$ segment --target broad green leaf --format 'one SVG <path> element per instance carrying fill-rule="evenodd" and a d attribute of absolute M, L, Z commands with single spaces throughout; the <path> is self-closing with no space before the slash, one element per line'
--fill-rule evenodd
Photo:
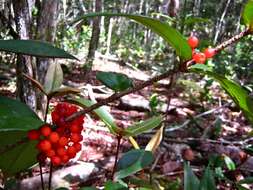
<path fill-rule="evenodd" d="M 60 187 L 56 189 L 54 190 L 70 190 L 68 188 L 64 187 Z"/>
<path fill-rule="evenodd" d="M 197 190 L 199 188 L 199 184 L 200 184 L 199 180 L 193 172 L 189 165 L 190 164 L 185 163 L 184 166 L 184 190 Z"/>
<path fill-rule="evenodd" d="M 14 53 L 30 55 L 40 57 L 57 58 L 76 59 L 74 56 L 68 53 L 62 49 L 58 48 L 57 48 L 46 42 L 31 40 L 0 40 L 0 51 L 12 52 Z"/>
<path fill-rule="evenodd" d="M 153 135 L 151 139 L 146 146 L 145 150 L 148 151 L 150 151 L 154 153 L 154 152 L 159 146 L 162 140 L 163 134 L 163 132 L 164 126 L 162 127 L 158 130 L 157 131 L 155 135 Z"/>
<path fill-rule="evenodd" d="M 105 190 L 128 190 L 128 188 L 121 184 L 116 182 L 108 181 L 105 183 Z"/>
<path fill-rule="evenodd" d="M 103 107 L 103 106 L 99 108 L 94 110 L 94 112 L 106 125 L 109 129 L 111 133 L 116 134 L 118 133 L 116 132 L 121 130 L 120 129 L 116 124 L 112 115 L 107 111 L 105 107 Z M 95 103 L 93 101 L 81 98 L 79 98 L 74 100 L 73 99 L 73 103 L 77 103 L 84 108 L 89 107 Z M 72 101 L 71 99 L 70 102 Z"/>
<path fill-rule="evenodd" d="M 253 99 L 245 89 L 238 84 L 231 80 L 230 80 L 223 76 L 219 75 L 214 72 L 210 70 L 210 68 L 204 65 L 203 64 L 200 68 L 199 64 L 192 66 L 190 70 L 197 73 L 205 74 L 214 79 L 215 79 L 228 94 L 239 108 L 243 111 L 245 115 L 249 120 L 253 125 Z"/>
<path fill-rule="evenodd" d="M 232 171 L 234 171 L 236 168 L 235 164 L 231 158 L 225 155 L 224 158 L 225 163 L 228 169 Z"/>
<path fill-rule="evenodd" d="M 145 188 L 150 190 L 157 189 L 155 188 L 154 188 L 150 182 L 150 180 L 147 180 L 139 178 L 135 176 L 132 176 L 127 179 L 125 180 L 129 180 L 127 182 L 134 185 L 138 187 L 138 189 L 143 188 Z"/>
<path fill-rule="evenodd" d="M 252 31 L 253 29 L 253 0 L 249 0 L 246 4 L 244 8 L 242 16 L 243 16 L 244 23 L 251 28 Z"/>
<path fill-rule="evenodd" d="M 8 173 L 13 174 L 29 167 L 36 163 L 36 156 L 37 152 L 36 151 L 34 142 L 31 141 L 17 145 L 15 148 L 7 149 L 6 145 L 13 145 L 25 138 L 28 130 L 37 128 L 43 124 L 43 123 L 33 111 L 26 105 L 16 100 L 1 96 L 0 97 L 0 150 L 3 151 L 0 157 L 0 169 Z"/>
<path fill-rule="evenodd" d="M 119 73 L 110 72 L 106 72 L 98 71 L 96 75 L 97 80 L 98 80 L 106 86 L 111 89 L 115 91 L 122 91 L 127 89 L 131 87 L 133 87 L 133 83 L 131 79 L 129 79 L 126 75 Z"/>
<path fill-rule="evenodd" d="M 208 166 L 205 170 L 204 174 L 200 182 L 200 185 L 199 190 L 216 190 L 216 186 L 213 172 Z"/>
<path fill-rule="evenodd" d="M 51 97 L 55 97 L 71 94 L 76 94 L 81 92 L 79 89 L 70 87 L 61 87 L 63 88 L 56 89 L 48 94 L 48 97 L 53 98 Z"/>
<path fill-rule="evenodd" d="M 244 179 L 243 179 L 238 182 L 238 184 L 253 184 L 253 177 L 248 177 Z"/>
<path fill-rule="evenodd" d="M 120 16 L 128 18 L 133 20 L 147 27 L 160 36 L 176 50 L 178 56 L 182 58 L 183 60 L 187 60 L 191 59 L 192 53 L 192 51 L 186 40 L 182 34 L 181 34 L 175 29 L 166 23 L 156 19 L 154 19 L 150 17 L 145 16 L 128 14 L 106 13 L 90 13 L 92 14 L 87 14 L 81 17 L 73 22 L 77 22 L 88 17 L 103 16 Z"/>
<path fill-rule="evenodd" d="M 61 67 L 59 63 L 51 63 L 48 68 L 45 78 L 45 82 L 44 87 L 46 92 L 49 93 L 50 93 L 58 89 L 62 85 L 63 79 L 63 72 Z"/>
<path fill-rule="evenodd" d="M 160 116 L 155 116 L 139 123 L 133 125 L 124 130 L 124 136 L 136 136 L 143 133 L 156 127 L 160 125 L 162 121 L 162 117 Z"/>
<path fill-rule="evenodd" d="M 27 169 L 33 165 L 37 162 L 36 157 L 38 153 L 37 149 L 35 148 L 37 142 L 33 141 L 29 141 L 29 142 L 24 143 L 12 149 L 11 149 L 0 156 L 0 169 L 5 172 L 9 174 L 14 174 L 23 170 Z"/>
<path fill-rule="evenodd" d="M 131 175 L 143 169 L 152 163 L 154 159 L 152 152 L 143 150 L 141 149 L 134 149 L 136 150 L 132 150 L 126 153 L 119 159 L 117 167 L 117 171 L 115 174 L 115 178 L 117 179 L 121 179 Z"/>
<path fill-rule="evenodd" d="M 99 190 L 97 188 L 93 187 L 83 187 L 78 190 Z"/>

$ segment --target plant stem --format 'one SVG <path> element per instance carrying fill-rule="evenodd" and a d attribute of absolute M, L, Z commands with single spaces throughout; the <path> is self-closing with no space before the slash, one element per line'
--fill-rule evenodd
<path fill-rule="evenodd" d="M 107 98 L 101 100 L 97 103 L 80 111 L 73 114 L 67 118 L 66 117 L 66 121 L 70 121 L 80 116 L 90 112 L 100 107 L 101 106 L 106 105 L 128 94 L 130 94 L 138 91 L 157 82 L 170 76 L 175 73 L 179 72 L 179 68 L 172 70 L 170 70 L 160 75 L 156 76 L 152 78 L 151 79 L 139 84 L 136 84 L 134 87 L 118 93 L 116 93 L 112 95 Z"/>
<path fill-rule="evenodd" d="M 113 180 L 115 172 L 116 172 L 116 168 L 118 160 L 120 145 L 120 143 L 122 136 L 117 136 L 117 146 L 115 158 L 114 165 L 112 173 L 112 180 Z"/>
<path fill-rule="evenodd" d="M 49 190 L 51 190 L 52 174 L 53 167 L 52 163 L 50 163 L 50 167 L 49 176 L 48 189 Z"/>
<path fill-rule="evenodd" d="M 45 190 L 44 185 L 44 183 L 42 171 L 42 165 L 40 161 L 39 163 L 40 172 L 41 184 L 42 190 Z"/>
<path fill-rule="evenodd" d="M 50 100 L 47 95 L 46 98 L 47 99 L 46 102 L 46 106 L 44 118 L 44 122 L 48 121 L 47 120 L 47 117 L 48 111 Z"/>
<path fill-rule="evenodd" d="M 52 174 L 53 166 L 51 162 L 50 164 L 49 174 L 48 189 L 49 190 L 51 190 Z M 47 99 L 46 104 L 46 108 L 44 118 L 44 122 L 48 121 L 47 120 L 48 109 L 49 107 L 50 99 L 47 95 L 46 97 Z"/>

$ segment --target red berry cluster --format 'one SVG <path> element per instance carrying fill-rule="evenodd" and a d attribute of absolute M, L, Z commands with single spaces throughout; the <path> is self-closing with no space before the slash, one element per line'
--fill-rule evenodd
<path fill-rule="evenodd" d="M 81 150 L 81 142 L 83 138 L 81 132 L 83 129 L 83 121 L 84 117 L 81 116 L 69 122 L 65 121 L 66 118 L 76 112 L 77 112 L 77 107 L 73 105 L 66 103 L 59 103 L 55 108 L 51 114 L 53 123 L 56 127 L 54 131 L 49 124 L 42 125 L 38 130 L 30 130 L 28 133 L 28 138 L 31 140 L 39 140 L 37 147 L 39 151 L 38 159 L 40 162 L 44 162 L 46 158 L 49 158 L 54 166 L 58 166 L 58 165 L 67 163 L 71 159 L 75 157 L 77 152 Z"/>
<path fill-rule="evenodd" d="M 198 46 L 199 42 L 198 38 L 195 36 L 190 36 L 188 39 L 188 43 L 189 45 L 192 49 L 192 59 L 197 63 L 199 63 L 204 64 L 206 60 L 206 59 L 211 58 L 216 54 L 216 52 L 214 48 L 207 48 L 203 51 L 205 52 L 195 52 L 195 48 Z"/>

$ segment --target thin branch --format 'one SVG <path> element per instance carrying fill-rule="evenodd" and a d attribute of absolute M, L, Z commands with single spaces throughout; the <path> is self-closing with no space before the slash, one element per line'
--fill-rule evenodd
<path fill-rule="evenodd" d="M 106 105 L 128 94 L 130 94 L 138 91 L 159 81 L 168 77 L 177 72 L 179 72 L 179 69 L 175 69 L 177 70 L 171 70 L 164 73 L 160 75 L 154 77 L 140 84 L 138 84 L 134 87 L 124 91 L 117 93 L 114 94 L 105 99 L 101 100 L 97 103 L 80 111 L 75 113 L 66 119 L 66 121 L 69 121 L 75 119 L 75 118 L 90 112 L 100 107 L 101 106 Z"/>
<path fill-rule="evenodd" d="M 165 129 L 166 132 L 171 132 L 176 130 L 181 129 L 185 127 L 193 120 L 195 120 L 207 115 L 212 114 L 212 113 L 228 106 L 232 103 L 230 102 L 228 103 L 227 103 L 222 106 L 215 108 L 199 114 L 190 119 L 186 120 L 183 124 L 176 127 Z"/>

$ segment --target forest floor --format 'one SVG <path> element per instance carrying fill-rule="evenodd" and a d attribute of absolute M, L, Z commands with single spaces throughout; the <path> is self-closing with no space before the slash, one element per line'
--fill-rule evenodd
<path fill-rule="evenodd" d="M 184 85 L 177 83 L 172 89 L 168 90 L 169 80 L 164 80 L 152 86 L 146 88 L 136 93 L 128 95 L 114 102 L 107 106 L 109 111 L 113 116 L 118 126 L 125 128 L 136 122 L 146 119 L 151 116 L 151 109 L 149 103 L 150 97 L 154 94 L 159 94 L 158 98 L 160 103 L 156 111 L 159 113 L 166 114 L 166 120 L 163 140 L 155 153 L 155 161 L 148 172 L 160 183 L 174 184 L 182 182 L 184 161 L 189 161 L 196 174 L 200 177 L 211 155 L 220 155 L 230 157 L 236 165 L 236 170 L 230 170 L 224 166 L 223 169 L 224 175 L 230 180 L 234 182 L 238 181 L 252 174 L 253 170 L 253 157 L 245 150 L 253 141 L 248 135 L 252 130 L 240 111 L 236 107 L 225 93 L 214 83 L 208 88 L 212 101 L 206 100 L 196 101 L 196 97 L 200 97 L 201 89 L 188 87 L 187 78 L 177 76 L 183 80 Z M 81 152 L 76 160 L 66 166 L 57 169 L 54 173 L 53 184 L 55 187 L 60 186 L 66 186 L 76 190 L 78 186 L 101 186 L 106 179 L 110 178 L 113 166 L 116 150 L 116 138 L 105 128 L 103 123 L 94 115 L 86 116 L 83 134 L 84 138 L 83 142 L 84 146 Z M 80 65 L 68 66 L 64 76 L 64 85 L 81 89 L 81 96 L 88 98 L 94 98 L 98 101 L 111 95 L 112 91 L 102 85 L 95 77 L 97 71 L 110 71 L 122 73 L 133 79 L 134 83 L 139 83 L 148 79 L 153 75 L 149 72 L 144 72 L 125 65 L 110 61 L 100 58 L 96 58 L 93 69 L 90 73 L 85 73 Z M 15 69 L 11 69 L 11 72 L 6 72 L 6 68 L 0 67 L 0 95 L 15 97 Z M 34 167 L 32 176 L 26 177 L 19 182 L 20 189 L 34 189 L 39 188 L 39 184 L 38 167 Z M 137 142 L 144 148 L 155 132 L 155 130 L 136 137 Z M 229 190 L 236 189 L 233 184 L 220 180 L 216 189 L 225 190 Z M 121 143 L 120 153 L 125 152 L 131 148 L 131 145 L 126 138 Z M 148 179 L 147 176 L 140 174 L 141 178 Z M 168 108 L 166 102 L 169 97 L 170 103 Z M 48 174 L 48 170 L 44 168 L 45 176 Z M 200 83 L 197 84 L 202 88 Z"/>

